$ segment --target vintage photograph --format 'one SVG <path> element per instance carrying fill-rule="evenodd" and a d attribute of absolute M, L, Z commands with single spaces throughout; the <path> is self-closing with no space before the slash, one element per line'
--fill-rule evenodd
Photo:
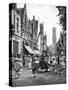
<path fill-rule="evenodd" d="M 66 82 L 66 39 L 67 41 L 66 37 L 67 33 L 66 26 L 66 6 L 62 6 L 56 5 L 58 6 L 50 5 L 38 4 L 20 3 L 10 3 L 9 6 L 9 85 L 14 87 L 23 86 L 30 86 L 41 85 L 58 84 L 65 84 Z"/>

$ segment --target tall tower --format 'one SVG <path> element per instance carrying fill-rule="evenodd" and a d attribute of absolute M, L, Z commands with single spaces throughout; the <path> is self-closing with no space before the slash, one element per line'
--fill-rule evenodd
<path fill-rule="evenodd" d="M 43 50 L 46 51 L 47 45 L 47 37 L 46 32 L 43 38 Z"/>
<path fill-rule="evenodd" d="M 43 40 L 44 32 L 43 23 L 41 23 L 40 26 L 40 34 L 39 32 L 40 38 L 40 50 L 43 51 Z"/>
<path fill-rule="evenodd" d="M 37 40 L 38 42 L 37 38 L 38 39 L 37 35 L 38 31 L 38 20 L 35 19 L 35 17 L 34 15 L 32 20 L 30 20 L 30 24 L 32 35 L 31 34 L 32 42 L 32 47 L 33 49 L 37 49 Z"/>
<path fill-rule="evenodd" d="M 56 43 L 56 27 L 53 27 L 53 33 L 52 37 L 53 45 L 57 44 Z"/>

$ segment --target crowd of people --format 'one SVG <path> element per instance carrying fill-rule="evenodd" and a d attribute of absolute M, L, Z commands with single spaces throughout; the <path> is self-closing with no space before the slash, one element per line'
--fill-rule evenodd
<path fill-rule="evenodd" d="M 65 69 L 66 64 L 65 63 L 65 55 L 64 57 L 63 53 L 61 53 L 59 60 L 60 61 L 58 65 L 58 62 L 56 61 L 58 61 L 56 56 L 51 56 L 53 57 L 48 56 L 48 57 L 41 55 L 42 56 L 37 55 L 39 56 L 31 55 L 27 55 L 29 56 L 25 57 L 25 67 L 26 67 L 30 70 L 31 70 L 34 76 L 35 78 L 37 74 L 37 73 L 41 71 L 43 72 L 52 71 L 54 70 L 54 72 L 60 71 L 60 72 L 64 69 Z M 16 73 L 16 77 L 17 79 L 18 75 L 19 77 L 22 72 L 23 67 L 24 67 L 22 62 L 21 57 L 16 56 L 13 62 L 13 69 L 14 69 Z M 58 68 L 59 66 L 59 70 Z M 58 66 L 58 67 L 57 68 L 57 66 Z"/>

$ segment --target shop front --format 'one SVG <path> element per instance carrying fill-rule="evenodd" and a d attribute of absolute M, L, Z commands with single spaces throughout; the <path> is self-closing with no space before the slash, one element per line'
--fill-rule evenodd
<path fill-rule="evenodd" d="M 24 45 L 23 48 L 23 65 L 27 67 L 29 67 L 29 65 L 27 65 L 31 62 L 30 57 L 32 60 L 32 56 L 34 53 L 30 46 L 28 46 Z"/>

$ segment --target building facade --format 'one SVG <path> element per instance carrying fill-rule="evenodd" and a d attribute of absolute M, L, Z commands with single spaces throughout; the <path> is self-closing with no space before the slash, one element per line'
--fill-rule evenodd
<path fill-rule="evenodd" d="M 21 48 L 22 41 L 21 34 L 21 18 L 20 13 L 19 13 L 15 3 L 13 3 L 9 5 L 9 20 L 10 18 L 9 25 L 9 45 L 12 47 L 11 50 L 11 54 L 12 56 L 16 56 L 17 54 L 21 54 L 21 50 L 22 46 Z M 12 45 L 10 45 L 10 44 L 11 44 Z"/>
<path fill-rule="evenodd" d="M 40 39 L 40 50 L 42 53 L 43 49 L 43 42 L 44 32 L 44 28 L 43 23 L 40 23 L 40 33 L 39 31 Z"/>
<path fill-rule="evenodd" d="M 27 62 L 25 58 L 28 57 L 29 54 L 31 54 L 33 53 L 29 51 L 32 51 L 32 37 L 31 39 L 32 35 L 32 32 L 30 26 L 30 21 L 28 19 L 27 12 L 27 8 L 25 3 L 24 6 L 22 9 L 23 10 L 19 9 L 22 11 L 21 18 L 22 30 L 21 28 L 22 41 L 22 51 L 23 65 L 25 66 Z M 26 49 L 26 47 L 27 47 L 27 48 Z"/>
<path fill-rule="evenodd" d="M 57 44 L 56 43 L 56 27 L 53 27 L 53 36 L 52 34 L 53 45 Z"/>
<path fill-rule="evenodd" d="M 38 29 L 38 20 L 35 19 L 35 17 L 34 15 L 32 20 L 29 20 L 30 27 L 31 37 L 32 43 L 32 47 L 33 51 L 35 49 L 37 49 L 38 35 L 37 37 Z"/>
<path fill-rule="evenodd" d="M 47 37 L 46 32 L 43 38 L 43 51 L 46 51 L 47 49 Z"/>
<path fill-rule="evenodd" d="M 29 19 L 28 21 L 27 10 L 26 4 L 25 3 L 23 8 L 18 8 L 16 3 L 13 3 L 8 6 L 10 6 L 9 15 L 9 20 L 10 18 L 9 22 L 10 20 L 9 24 L 9 28 L 10 26 L 9 31 L 10 35 L 9 36 L 9 42 L 12 42 L 10 43 L 11 49 L 10 47 L 11 51 L 10 49 L 11 52 L 10 55 L 15 56 L 19 54 L 22 56 L 22 62 L 24 66 L 26 62 L 25 61 L 25 57 L 28 56 L 28 55 L 33 53 L 33 51 L 31 50 L 37 49 L 37 43 L 38 39 L 37 35 L 38 29 L 38 20 L 35 20 L 35 16 L 34 15 L 32 20 Z"/>

